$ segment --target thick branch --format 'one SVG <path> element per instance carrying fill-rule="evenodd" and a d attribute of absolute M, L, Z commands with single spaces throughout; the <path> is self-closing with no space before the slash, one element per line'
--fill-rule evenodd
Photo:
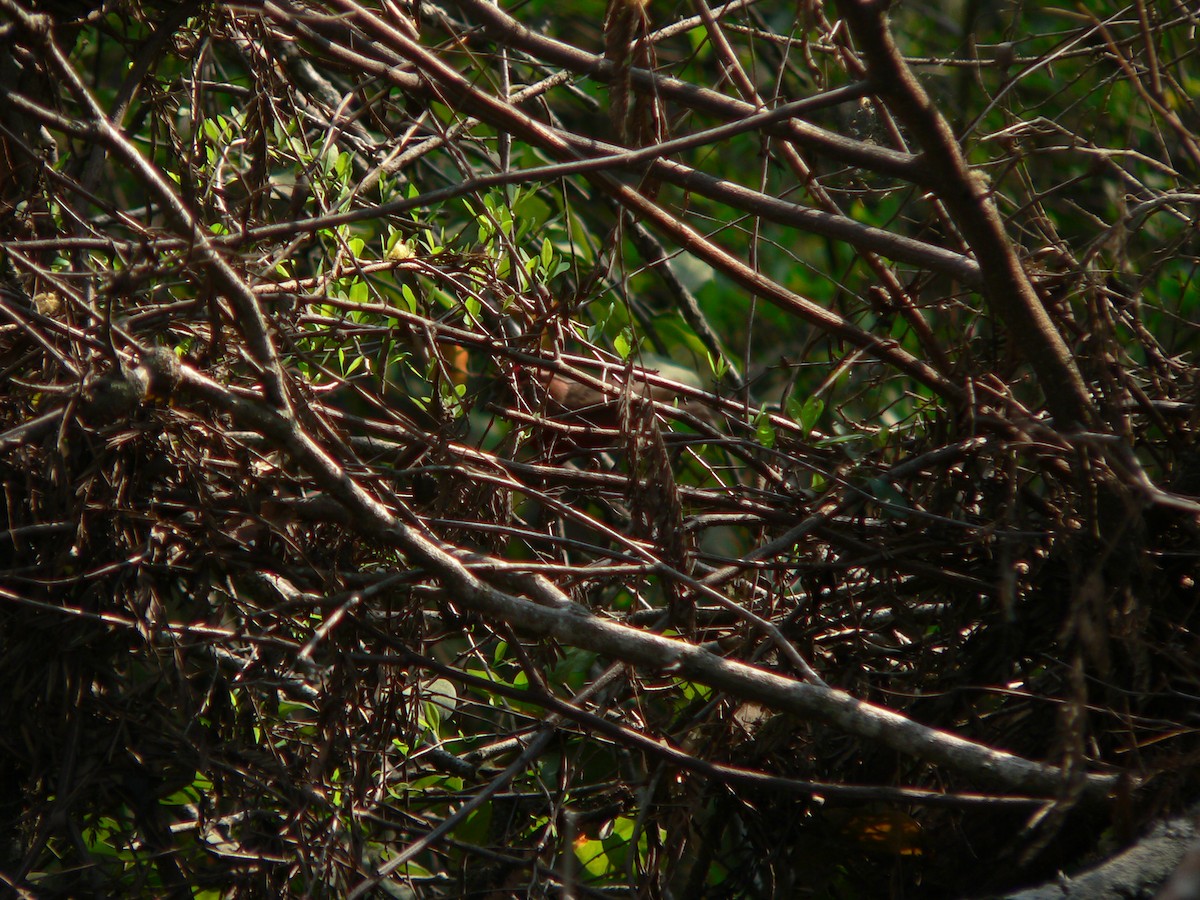
<path fill-rule="evenodd" d="M 761 669 L 723 658 L 701 647 L 601 619 L 570 600 L 547 579 L 534 575 L 525 581 L 532 600 L 508 593 L 481 580 L 427 530 L 396 517 L 287 417 L 258 402 L 240 398 L 189 367 L 183 367 L 180 391 L 225 411 L 241 426 L 256 430 L 291 455 L 319 487 L 346 507 L 357 530 L 364 536 L 395 545 L 413 561 L 436 576 L 461 606 L 504 621 L 530 635 L 545 637 L 664 673 L 678 675 L 713 687 L 734 696 L 806 718 L 819 718 L 857 736 L 881 742 L 903 753 L 959 771 L 975 779 L 1016 791 L 1053 796 L 1062 789 L 1063 771 L 921 725 L 891 710 L 858 700 L 841 690 L 791 680 Z M 1089 775 L 1085 791 L 1094 799 L 1104 798 L 1115 784 L 1115 776 Z"/>
<path fill-rule="evenodd" d="M 1061 428 L 1096 422 L 1097 415 L 1081 373 L 1069 349 L 1042 304 L 1005 231 L 1004 224 L 983 177 L 971 170 L 951 129 L 903 59 L 891 35 L 884 12 L 888 4 L 871 0 L 841 0 L 838 5 L 863 53 L 875 91 L 924 151 L 921 166 L 925 183 L 931 185 L 974 252 L 982 273 L 982 292 L 988 304 L 1013 334 L 1013 345 L 1033 369 L 1046 396 L 1047 404 Z"/>

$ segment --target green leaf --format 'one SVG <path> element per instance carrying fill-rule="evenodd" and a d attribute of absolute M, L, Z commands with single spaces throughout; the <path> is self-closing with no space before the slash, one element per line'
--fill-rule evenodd
<path fill-rule="evenodd" d="M 442 252 L 444 248 L 440 239 L 434 234 L 433 230 L 428 228 L 424 230 L 423 239 L 426 251 L 428 255 L 436 255 Z"/>
<path fill-rule="evenodd" d="M 614 304 L 611 300 L 607 302 L 599 302 L 593 305 L 591 313 L 594 318 L 593 324 L 587 327 L 586 333 L 588 341 L 594 343 L 599 336 L 603 333 L 614 311 Z"/>
<path fill-rule="evenodd" d="M 334 170 L 337 177 L 340 181 L 344 182 L 348 179 L 352 166 L 352 157 L 350 151 L 338 152 L 334 151 Z"/>
<path fill-rule="evenodd" d="M 604 878 L 613 868 L 607 850 L 601 841 L 588 839 L 575 840 L 574 848 L 576 856 L 584 870 L 594 878 Z"/>
<path fill-rule="evenodd" d="M 493 806 L 490 802 L 484 804 L 470 813 L 460 826 L 454 829 L 453 833 L 456 840 L 472 844 L 483 845 L 487 843 L 491 830 L 491 825 L 493 817 Z"/>
<path fill-rule="evenodd" d="M 418 306 L 417 298 L 412 288 L 409 285 L 405 284 L 401 286 L 401 297 L 403 304 L 410 313 L 416 313 Z"/>
<path fill-rule="evenodd" d="M 787 407 L 788 415 L 801 426 L 802 431 L 806 436 L 812 431 L 825 409 L 825 402 L 818 397 L 810 396 L 800 402 L 796 397 L 788 397 Z"/>
<path fill-rule="evenodd" d="M 412 861 L 408 861 L 400 866 L 389 872 L 389 880 L 403 880 L 407 878 L 429 879 L 433 877 L 431 871 Z"/>
<path fill-rule="evenodd" d="M 708 361 L 710 369 L 713 374 L 718 380 L 723 378 L 726 374 L 728 370 L 728 364 L 726 360 L 723 356 L 718 356 L 706 350 L 704 355 Z"/>
<path fill-rule="evenodd" d="M 223 126 L 220 115 L 215 117 L 204 119 L 201 124 L 204 135 L 212 144 L 220 144 L 223 130 Z"/>
<path fill-rule="evenodd" d="M 633 337 L 631 329 L 626 327 L 615 337 L 613 343 L 614 349 L 618 356 L 623 360 L 628 359 L 633 347 Z"/>
<path fill-rule="evenodd" d="M 776 441 L 777 436 L 775 428 L 770 422 L 769 415 L 765 412 L 761 412 L 755 423 L 756 438 L 761 445 L 769 449 L 773 447 Z"/>
<path fill-rule="evenodd" d="M 694 700 L 701 699 L 707 700 L 713 693 L 713 689 L 707 685 L 676 678 L 673 681 L 682 694 L 689 702 Z"/>

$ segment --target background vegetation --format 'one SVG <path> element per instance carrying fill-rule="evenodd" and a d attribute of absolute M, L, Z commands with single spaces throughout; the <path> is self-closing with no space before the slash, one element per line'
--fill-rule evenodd
<path fill-rule="evenodd" d="M 0 0 L 0 509 L 0 880 L 19 896 L 961 896 L 1039 880 L 1196 797 L 1197 599 L 1197 374 L 1200 16 L 1179 0 L 1061 4 L 933 2 L 825 4 L 439 0 L 206 2 Z M 593 389 L 585 408 L 565 403 L 564 388 Z"/>

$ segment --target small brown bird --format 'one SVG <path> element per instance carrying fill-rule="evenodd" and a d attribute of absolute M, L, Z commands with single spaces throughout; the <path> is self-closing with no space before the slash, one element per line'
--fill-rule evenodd
<path fill-rule="evenodd" d="M 571 417 L 602 428 L 616 428 L 620 426 L 621 408 L 627 388 L 622 374 L 611 371 L 596 379 L 611 386 L 611 391 L 603 391 L 574 377 L 542 368 L 530 368 L 524 370 L 545 393 L 547 412 L 554 416 Z M 708 423 L 713 424 L 712 411 L 702 403 L 684 400 L 680 394 L 669 386 L 649 383 L 635 374 L 627 390 L 632 402 L 654 401 L 670 405 L 679 400 L 677 408 Z"/>

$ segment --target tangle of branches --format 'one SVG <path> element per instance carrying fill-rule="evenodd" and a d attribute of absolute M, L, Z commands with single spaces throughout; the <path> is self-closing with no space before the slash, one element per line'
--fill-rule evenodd
<path fill-rule="evenodd" d="M 934 897 L 997 889 L 1070 866 L 1106 827 L 1123 836 L 1196 794 L 1198 424 L 1196 346 L 1200 133 L 1195 12 L 1171 0 L 1045 8 L 930 3 L 810 2 L 495 4 L 485 0 L 268 0 L 254 3 L 0 0 L 0 683 L 0 880 L 20 896 L 595 896 L 881 896 L 922 886 Z"/>

